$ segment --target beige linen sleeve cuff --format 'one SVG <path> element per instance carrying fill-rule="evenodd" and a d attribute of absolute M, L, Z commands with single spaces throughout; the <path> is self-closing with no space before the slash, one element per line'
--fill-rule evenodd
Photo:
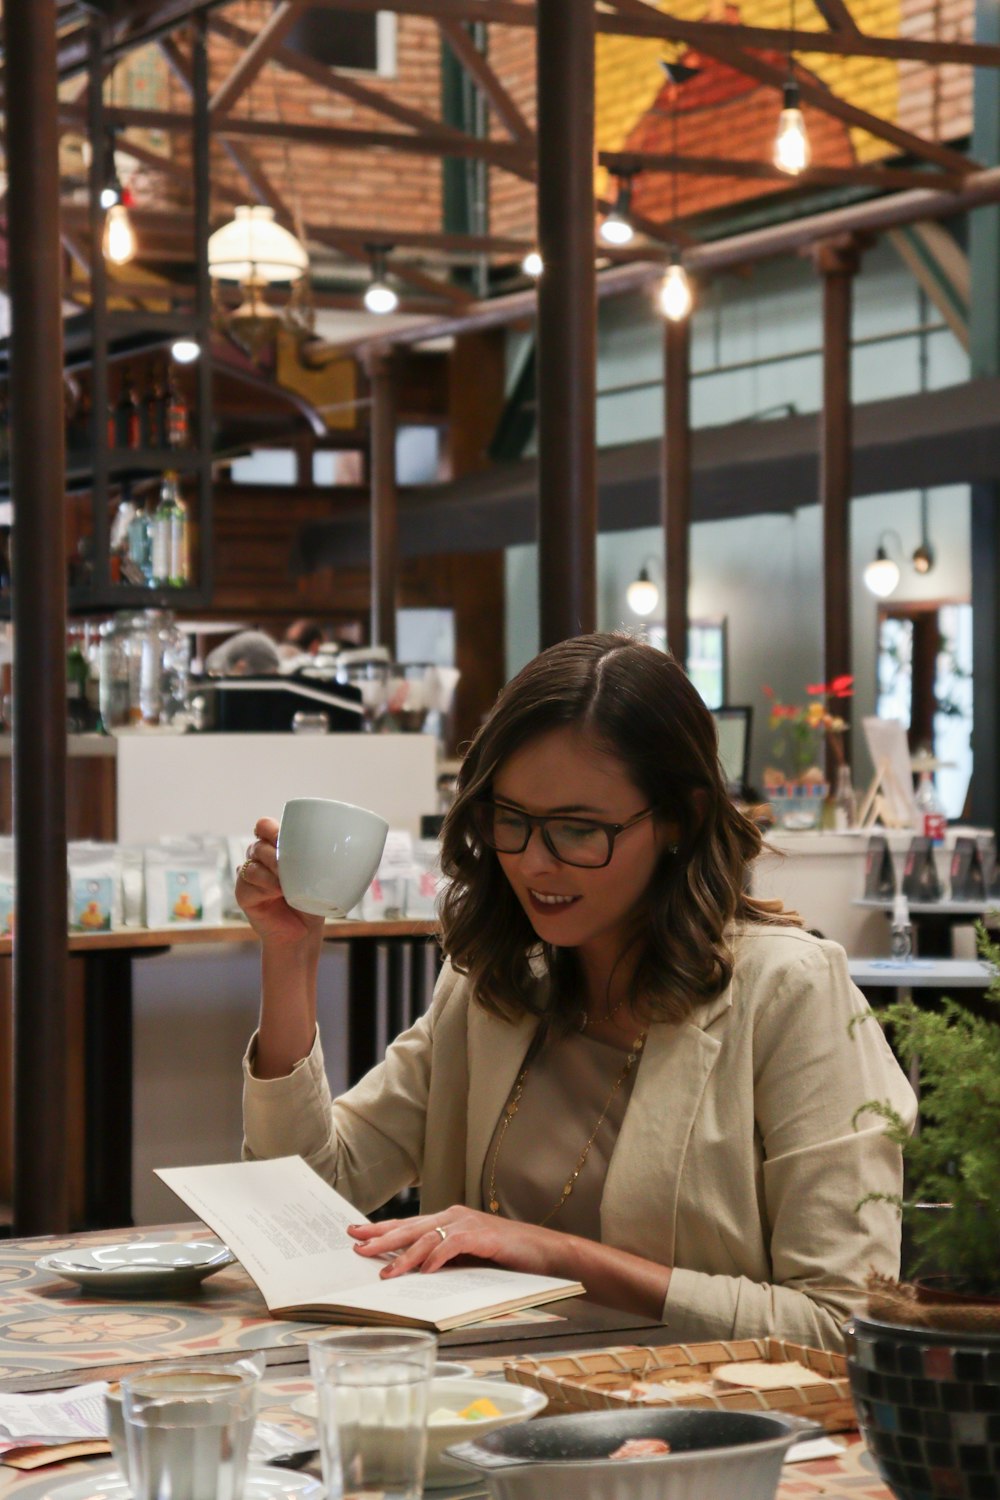
<path fill-rule="evenodd" d="M 330 1096 L 318 1028 L 309 1055 L 296 1063 L 289 1074 L 271 1079 L 257 1079 L 253 1070 L 257 1048 L 257 1032 L 251 1039 L 243 1061 L 244 1157 L 266 1159 L 290 1155 L 310 1156 L 325 1147 L 329 1138 Z"/>

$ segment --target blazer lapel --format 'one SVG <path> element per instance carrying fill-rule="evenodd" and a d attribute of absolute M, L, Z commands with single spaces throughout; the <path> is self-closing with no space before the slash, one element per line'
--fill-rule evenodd
<path fill-rule="evenodd" d="M 468 1038 L 468 1070 L 469 1082 L 465 1201 L 469 1207 L 482 1208 L 481 1180 L 487 1151 L 500 1115 L 514 1085 L 538 1023 L 536 1016 L 526 1015 L 511 1024 L 472 1004 L 469 1011 Z"/>
<path fill-rule="evenodd" d="M 722 1044 L 705 1029 L 733 1003 L 729 989 L 681 1025 L 655 1024 L 650 1028 L 632 1094 L 610 1163 L 601 1204 L 602 1240 L 669 1265 L 673 1263 L 676 1234 L 677 1205 L 684 1158 L 700 1103 Z"/>

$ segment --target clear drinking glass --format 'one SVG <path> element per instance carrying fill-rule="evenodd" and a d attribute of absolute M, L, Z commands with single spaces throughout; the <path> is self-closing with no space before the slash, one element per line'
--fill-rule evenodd
<path fill-rule="evenodd" d="M 310 1367 L 317 1388 L 320 1449 L 327 1500 L 361 1500 L 362 1496 L 384 1500 L 419 1500 L 423 1485 L 429 1393 L 437 1351 L 437 1337 L 422 1330 L 353 1330 L 309 1343 Z"/>
<path fill-rule="evenodd" d="M 168 1365 L 126 1378 L 121 1382 L 130 1489 L 133 1500 L 241 1500 L 257 1406 L 258 1371 L 246 1362 L 226 1365 Z"/>

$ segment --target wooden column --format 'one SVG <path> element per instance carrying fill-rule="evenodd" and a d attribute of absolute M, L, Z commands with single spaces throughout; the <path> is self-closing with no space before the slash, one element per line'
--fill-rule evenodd
<path fill-rule="evenodd" d="M 398 526 L 395 454 L 396 432 L 396 407 L 392 361 L 390 354 L 377 352 L 368 357 L 368 372 L 371 390 L 370 469 L 371 503 L 371 643 L 387 646 L 393 658 L 396 653 L 396 613 L 398 590 Z"/>
<path fill-rule="evenodd" d="M 66 839 L 66 609 L 61 281 L 55 0 L 7 0 L 4 9 L 5 56 L 16 61 L 6 75 L 9 287 L 11 299 L 11 487 L 16 513 L 13 560 L 14 685 L 13 796 L 17 894 L 17 929 L 14 947 L 14 1229 L 19 1236 L 68 1230 L 69 1210 L 66 1127 L 68 1077 Z"/>
<path fill-rule="evenodd" d="M 662 474 L 662 522 L 664 530 L 667 645 L 679 663 L 686 668 L 690 570 L 691 482 L 690 379 L 690 317 L 680 321 L 664 320 L 664 381 L 665 393 Z"/>
<path fill-rule="evenodd" d="M 537 0 L 538 181 L 538 242 L 544 265 L 538 288 L 538 420 L 540 637 L 543 647 L 596 627 L 596 292 L 594 258 L 594 160 L 595 14 L 590 0 Z"/>
<path fill-rule="evenodd" d="M 853 279 L 859 264 L 859 249 L 853 240 L 822 243 L 815 251 L 815 263 L 823 279 L 823 402 L 820 438 L 820 495 L 822 507 L 823 607 L 823 679 L 827 682 L 852 672 L 850 584 L 850 507 L 852 484 L 851 326 Z M 835 763 L 831 748 L 827 749 L 827 775 L 833 778 Z"/>

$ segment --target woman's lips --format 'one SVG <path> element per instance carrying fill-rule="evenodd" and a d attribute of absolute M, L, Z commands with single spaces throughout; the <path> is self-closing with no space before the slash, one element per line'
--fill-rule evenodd
<path fill-rule="evenodd" d="M 544 899 L 544 893 L 536 893 L 528 889 L 527 893 L 530 905 L 532 911 L 541 915 L 554 916 L 568 911 L 576 905 L 580 898 L 579 896 L 555 899 Z"/>

